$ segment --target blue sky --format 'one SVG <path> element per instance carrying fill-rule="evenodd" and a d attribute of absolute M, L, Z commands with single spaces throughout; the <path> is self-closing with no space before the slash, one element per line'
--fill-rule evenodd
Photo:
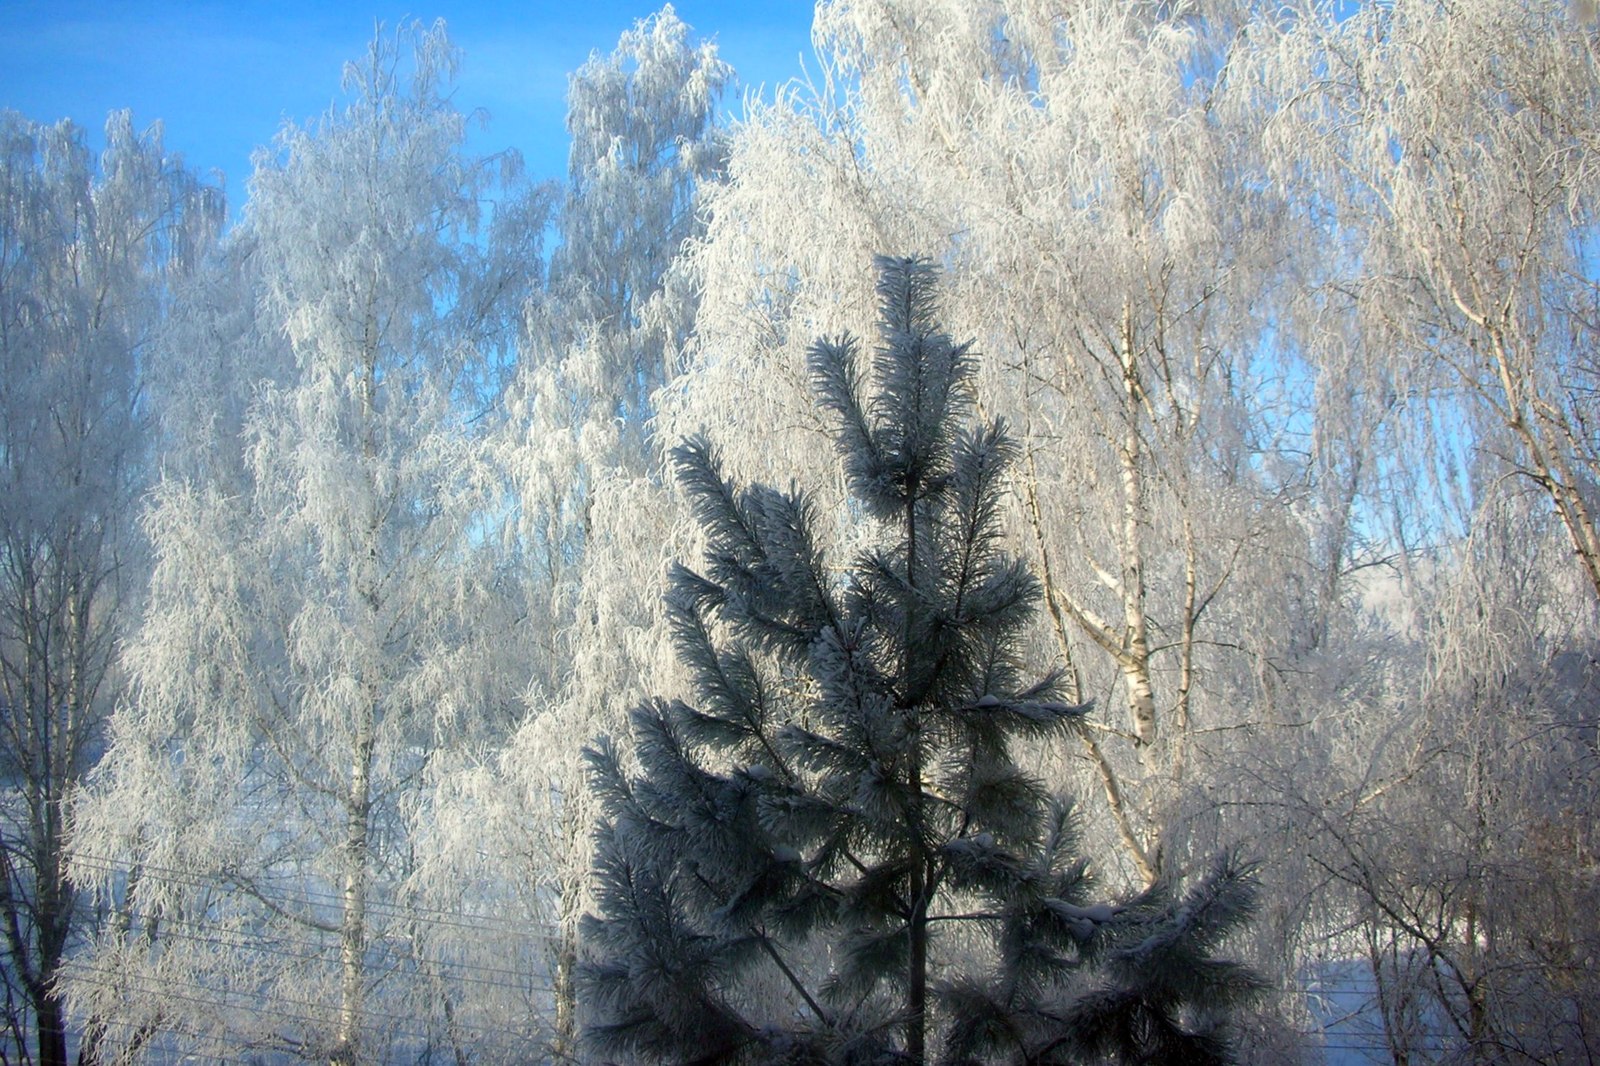
<path fill-rule="evenodd" d="M 403 18 L 446 19 L 453 40 L 465 53 L 455 98 L 462 109 L 484 108 L 491 116 L 487 129 L 474 135 L 474 148 L 491 151 L 510 145 L 522 151 L 533 178 L 562 177 L 567 153 L 564 123 L 567 76 L 594 51 L 609 52 L 625 28 L 660 9 L 660 0 L 526 0 L 515 4 L 478 0 L 406 0 L 406 5 L 305 0 L 226 2 L 222 0 L 0 0 L 0 105 L 42 122 L 69 116 L 97 135 L 108 110 L 131 107 L 136 129 L 161 119 L 168 151 L 181 153 L 190 167 L 225 173 L 231 212 L 238 212 L 252 148 L 268 142 L 285 119 L 303 121 L 324 112 L 338 95 L 341 64 L 362 54 L 377 20 L 391 26 Z M 673 7 L 701 38 L 713 38 L 740 76 L 740 92 L 772 87 L 800 74 L 802 57 L 811 64 L 809 36 L 812 0 L 682 0 Z"/>

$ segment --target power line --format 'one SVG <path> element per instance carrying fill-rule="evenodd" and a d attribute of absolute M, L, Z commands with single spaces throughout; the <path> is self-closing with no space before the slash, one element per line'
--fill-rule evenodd
<path fill-rule="evenodd" d="M 283 938 L 270 942 L 265 939 L 249 939 L 246 933 L 230 940 L 214 928 L 199 920 L 167 918 L 162 921 L 164 938 L 221 946 L 256 954 L 269 955 L 296 961 L 330 963 L 334 961 L 326 951 L 297 951 L 275 946 L 286 942 L 293 947 L 314 947 L 310 942 Z M 448 980 L 500 990 L 554 993 L 553 986 L 532 983 L 524 979 L 534 976 L 532 972 L 483 965 L 467 960 L 454 960 L 412 955 L 401 955 L 414 961 L 425 976 L 435 976 L 426 972 L 432 967 L 465 969 L 478 974 L 494 974 L 513 979 L 509 981 L 494 981 L 465 974 L 453 974 Z M 173 925 L 184 926 L 199 932 L 180 932 L 166 928 Z"/>
<path fill-rule="evenodd" d="M 175 1000 L 200 1005 L 221 1013 L 245 1011 L 252 1015 L 312 1028 L 328 1028 L 334 1024 L 332 1016 L 338 1009 L 334 1003 L 317 1003 L 276 995 L 207 985 L 194 976 L 148 975 L 134 977 L 116 970 L 79 963 L 70 970 L 111 978 L 119 985 L 156 1002 Z M 433 1030 L 410 1028 L 419 1020 L 416 1014 L 401 1015 L 368 1007 L 361 1012 L 363 1030 L 372 1028 L 391 1038 L 401 1036 L 427 1042 L 433 1039 Z M 455 1027 L 472 1032 L 475 1039 L 487 1037 L 519 1042 L 527 1039 L 529 1033 L 500 1027 L 462 1025 L 459 1021 Z M 168 1025 L 159 1025 L 163 1030 L 181 1035 L 194 1035 Z M 141 1023 L 116 1021 L 118 1025 L 138 1027 Z M 373 1020 L 397 1024 L 379 1027 L 372 1024 Z M 251 1001 L 229 1003 L 229 997 Z"/>
<path fill-rule="evenodd" d="M 254 894 L 228 877 L 225 872 L 213 873 L 181 870 L 128 860 L 69 852 L 67 859 L 71 864 L 101 873 L 143 877 L 153 872 L 159 880 L 201 888 L 220 888 L 250 896 Z M 424 916 L 434 925 L 473 929 L 495 928 L 523 932 L 530 926 L 553 931 L 556 923 L 531 921 L 521 922 L 484 915 L 475 915 L 418 904 L 400 904 L 369 898 L 365 903 L 367 910 L 380 912 L 391 918 L 411 918 Z M 336 908 L 344 905 L 344 897 L 337 893 L 320 891 L 301 886 L 296 892 L 280 892 L 271 898 L 276 902 L 305 905 L 308 909 L 320 905 Z"/>
<path fill-rule="evenodd" d="M 120 986 L 158 1002 L 174 1000 L 201 1005 L 222 1012 L 248 1010 L 258 1017 L 266 1017 L 312 1027 L 327 1027 L 333 1024 L 330 1016 L 319 1014 L 302 1014 L 285 1007 L 307 1007 L 314 1010 L 321 1005 L 279 997 L 226 989 L 215 989 L 199 981 L 168 976 L 158 984 L 152 977 L 143 981 L 128 979 L 126 975 L 116 971 L 80 964 L 73 970 L 117 978 Z M 375 1012 L 363 1011 L 364 1018 L 369 1016 L 411 1022 L 414 1018 Z M 227 1001 L 228 996 L 259 998 L 257 1002 L 232 1004 Z M 396 1029 L 390 1031 L 407 1036 L 427 1036 L 411 1030 Z M 202 992 L 206 995 L 187 994 L 177 989 Z"/>

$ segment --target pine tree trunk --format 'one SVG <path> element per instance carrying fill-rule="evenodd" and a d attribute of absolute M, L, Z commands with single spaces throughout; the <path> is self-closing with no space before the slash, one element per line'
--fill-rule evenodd
<path fill-rule="evenodd" d="M 913 829 L 917 834 L 910 889 L 911 909 L 908 925 L 909 944 L 906 1051 L 912 1062 L 921 1063 L 925 1061 L 927 984 L 928 912 L 930 889 L 926 858 L 922 855 L 920 802 L 917 803 Z M 914 766 L 912 780 L 913 796 L 919 796 L 921 787 L 920 768 Z"/>
<path fill-rule="evenodd" d="M 931 894 L 923 819 L 922 741 L 920 721 L 914 720 L 910 732 L 909 781 L 912 806 L 909 830 L 911 834 L 911 877 L 909 889 L 907 1026 L 906 1051 L 912 1062 L 925 1062 L 927 979 L 927 919 L 929 898 Z M 914 689 L 921 683 L 915 661 L 918 626 L 914 612 L 917 556 L 916 516 L 916 485 L 908 485 L 906 513 L 907 583 L 913 594 L 908 600 L 902 677 L 906 686 L 907 713 L 916 717 L 921 694 Z"/>

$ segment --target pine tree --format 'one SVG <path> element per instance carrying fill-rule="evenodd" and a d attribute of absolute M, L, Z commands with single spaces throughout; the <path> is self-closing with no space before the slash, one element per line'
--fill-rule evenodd
<path fill-rule="evenodd" d="M 1070 804 L 1018 764 L 1019 749 L 1071 733 L 1088 708 L 1060 700 L 1057 674 L 1030 677 L 1021 646 L 1040 590 L 1024 564 L 1002 551 L 1000 521 L 1006 467 L 1014 448 L 1002 422 L 972 425 L 974 353 L 936 330 L 936 272 L 925 260 L 880 259 L 881 336 L 867 389 L 858 341 L 848 337 L 813 345 L 809 367 L 817 399 L 836 422 L 835 442 L 866 548 L 842 571 L 829 564 L 809 497 L 760 485 L 739 492 L 723 479 L 715 447 L 699 437 L 674 450 L 674 468 L 707 542 L 704 572 L 674 567 L 666 598 L 676 649 L 694 682 L 698 704 L 654 699 L 633 711 L 635 775 L 608 738 L 588 753 L 605 816 L 597 832 L 597 911 L 583 925 L 586 1038 L 595 1054 L 664 1061 L 865 1063 L 943 1061 L 1225 1061 L 1218 1022 L 1226 1008 L 1260 989 L 1249 969 L 1210 957 L 1213 947 L 1249 914 L 1255 894 L 1250 868 L 1225 860 L 1186 892 L 1166 882 L 1121 905 L 1094 901 L 1090 868 L 1077 854 Z"/>

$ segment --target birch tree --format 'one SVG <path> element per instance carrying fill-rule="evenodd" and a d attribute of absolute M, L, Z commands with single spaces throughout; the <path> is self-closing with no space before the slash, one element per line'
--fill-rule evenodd
<path fill-rule="evenodd" d="M 445 97 L 457 60 L 440 24 L 376 37 L 365 59 L 346 68 L 347 103 L 308 128 L 286 125 L 273 151 L 259 154 L 244 222 L 260 267 L 254 329 L 285 337 L 294 359 L 284 380 L 258 382 L 243 428 L 243 485 L 207 469 L 189 469 L 159 485 L 146 524 L 157 558 L 146 615 L 125 656 L 136 687 L 112 720 L 110 753 L 76 813 L 75 875 L 118 913 L 71 976 L 71 1000 L 108 1056 L 159 1042 L 212 1054 L 255 1049 L 349 1064 L 455 1042 L 450 1007 L 416 942 L 401 884 L 412 864 L 413 814 L 435 751 L 498 736 L 510 719 L 513 690 L 493 651 L 510 615 L 486 574 L 482 530 L 500 502 L 472 427 L 503 294 L 514 289 L 476 235 L 493 171 L 462 153 L 465 120 Z"/>
<path fill-rule="evenodd" d="M 642 477 L 656 462 L 649 442 L 654 393 L 670 376 L 693 318 L 696 296 L 672 265 L 679 248 L 700 230 L 693 205 L 700 183 L 715 178 L 720 163 L 722 135 L 713 122 L 714 106 L 733 74 L 711 43 L 697 42 L 669 5 L 625 32 L 610 55 L 595 54 L 570 77 L 568 127 L 572 142 L 568 177 L 556 218 L 557 246 L 549 266 L 548 286 L 527 301 L 517 368 L 505 396 L 500 458 L 515 486 L 516 513 L 509 529 L 540 603 L 552 610 L 551 635 L 564 632 L 573 620 L 587 541 L 594 528 L 592 501 L 608 479 Z M 546 647 L 547 658 L 561 658 L 554 646 Z"/>
<path fill-rule="evenodd" d="M 1594 239 L 1594 37 L 1578 6 L 1465 4 L 1364 5 L 1337 21 L 1310 10 L 1278 27 L 1282 112 L 1266 129 L 1273 180 L 1291 188 L 1312 226 L 1321 280 L 1306 295 L 1319 306 L 1318 372 L 1365 410 L 1348 424 L 1376 428 L 1388 447 L 1367 452 L 1354 517 L 1378 531 L 1396 573 L 1382 584 L 1387 641 L 1381 647 L 1333 633 L 1349 674 L 1368 674 L 1365 691 L 1347 690 L 1354 714 L 1332 713 L 1311 739 L 1329 754 L 1316 777 L 1282 759 L 1273 785 L 1304 817 L 1309 865 L 1332 882 L 1307 933 L 1330 957 L 1361 960 L 1376 988 L 1373 1036 L 1400 1063 L 1441 1047 L 1477 1061 L 1560 1061 L 1587 1045 L 1586 984 L 1569 955 L 1583 938 L 1545 892 L 1573 901 L 1589 894 L 1587 839 L 1560 812 L 1586 803 L 1595 783 L 1588 755 L 1568 746 L 1591 701 L 1595 638 L 1592 487 Z M 1564 858 L 1551 868 L 1547 843 L 1557 838 Z"/>
<path fill-rule="evenodd" d="M 1515 493 L 1491 492 L 1467 536 L 1412 562 L 1421 579 L 1398 602 L 1404 621 L 1383 632 L 1389 651 L 1370 651 L 1371 681 L 1348 716 L 1329 716 L 1308 740 L 1334 751 L 1308 775 L 1305 758 L 1284 753 L 1256 793 L 1293 811 L 1299 827 L 1285 850 L 1301 853 L 1320 885 L 1300 933 L 1312 994 L 1342 1005 L 1341 1042 L 1358 1038 L 1391 1061 L 1580 1062 L 1593 1046 L 1593 930 L 1577 917 L 1595 898 L 1594 840 L 1585 820 L 1574 813 L 1591 807 L 1599 785 L 1592 734 L 1599 681 L 1594 653 L 1598 620 L 1586 581 L 1571 563 L 1567 533 L 1536 486 Z"/>
<path fill-rule="evenodd" d="M 622 440 L 619 460 L 635 472 L 645 455 L 653 393 L 673 376 L 678 350 L 693 318 L 694 299 L 671 268 L 684 243 L 699 232 L 695 202 L 700 184 L 720 173 L 725 138 L 713 119 L 719 99 L 734 77 L 711 41 L 697 41 L 669 3 L 624 33 L 609 56 L 595 55 L 569 79 L 567 128 L 571 139 L 567 191 L 560 217 L 560 243 L 551 260 L 551 290 L 558 307 L 556 343 L 569 378 L 590 394 L 591 420 L 617 423 Z"/>
<path fill-rule="evenodd" d="M 1273 129 L 1278 156 L 1316 167 L 1335 242 L 1355 249 L 1340 279 L 1385 347 L 1368 352 L 1393 395 L 1418 397 L 1405 408 L 1417 455 L 1440 469 L 1455 468 L 1451 494 L 1469 488 L 1461 456 L 1482 449 L 1500 454 L 1505 476 L 1526 480 L 1543 491 L 1566 531 L 1585 579 L 1600 595 L 1600 546 L 1593 489 L 1600 471 L 1595 442 L 1596 172 L 1600 135 L 1594 116 L 1600 89 L 1592 28 L 1572 4 L 1419 3 L 1363 6 L 1342 22 L 1309 17 L 1293 23 L 1283 38 L 1287 76 L 1305 87 Z M 1425 467 L 1423 484 L 1437 480 Z"/>
<path fill-rule="evenodd" d="M 165 152 L 159 125 L 139 134 L 125 111 L 107 119 L 105 153 L 96 161 L 81 129 L 68 122 L 44 127 L 7 111 L 0 115 L 0 487 L 0 763 L 6 793 L 0 808 L 0 923 L 4 927 L 6 1058 L 59 1066 L 68 1060 L 67 1028 L 57 978 L 68 954 L 89 930 L 78 893 L 67 877 L 67 801 L 104 748 L 106 719 L 122 687 L 115 649 L 132 621 L 147 560 L 133 515 L 151 473 L 150 426 L 143 391 L 151 369 L 154 339 L 178 282 L 206 252 L 221 222 L 221 197 Z"/>
<path fill-rule="evenodd" d="M 672 380 L 699 298 L 675 262 L 680 247 L 701 229 L 695 206 L 702 184 L 716 179 L 723 155 L 723 132 L 714 120 L 716 103 L 734 75 L 712 43 L 698 41 L 669 5 L 624 32 L 612 52 L 593 56 L 569 81 L 570 167 L 556 222 L 559 243 L 551 258 L 548 287 L 529 300 L 517 370 L 506 395 L 498 454 L 516 501 L 508 532 L 537 631 L 531 633 L 526 720 L 503 751 L 443 783 L 442 817 L 463 831 L 462 848 L 477 851 L 483 810 L 497 811 L 503 861 L 492 878 L 517 887 L 516 910 L 536 917 L 541 946 L 550 950 L 541 972 L 554 991 L 552 1055 L 572 1055 L 578 1019 L 573 977 L 578 920 L 586 900 L 593 810 L 582 781 L 580 746 L 619 712 L 607 709 L 642 695 L 639 678 L 671 657 L 653 624 L 658 614 L 652 583 L 667 561 L 676 511 L 660 483 L 653 431 L 654 393 Z M 457 882 L 450 865 L 428 861 L 423 872 L 433 885 L 448 889 Z"/>

